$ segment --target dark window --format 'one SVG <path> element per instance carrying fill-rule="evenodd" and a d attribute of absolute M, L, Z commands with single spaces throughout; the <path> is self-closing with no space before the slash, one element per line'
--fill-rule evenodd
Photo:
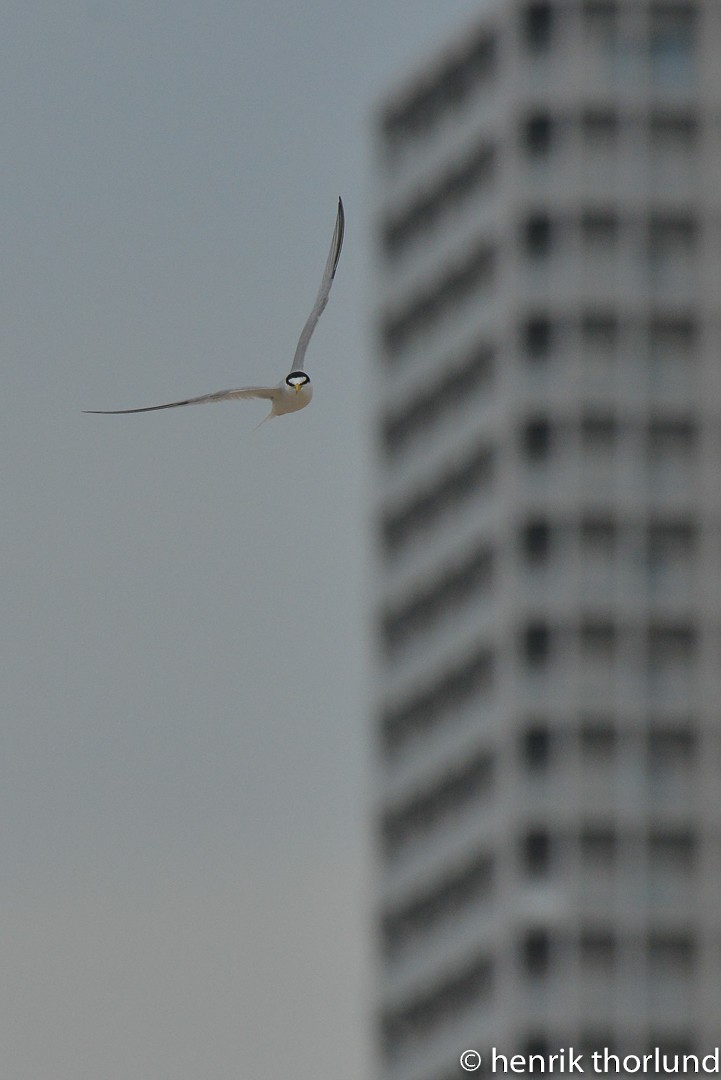
<path fill-rule="evenodd" d="M 493 963 L 485 954 L 471 958 L 466 965 L 450 972 L 435 982 L 432 991 L 422 991 L 399 1007 L 385 1012 L 381 1018 L 381 1037 L 386 1056 L 391 1057 L 409 1043 L 417 1044 L 418 1040 L 426 1038 L 442 1025 L 457 1022 L 459 1015 L 478 1006 L 479 1002 L 490 999 L 493 987 Z"/>
<path fill-rule="evenodd" d="M 428 384 L 413 398 L 405 402 L 402 408 L 388 414 L 382 423 L 382 437 L 384 448 L 390 454 L 398 452 L 415 437 L 421 436 L 448 413 L 472 403 L 474 395 L 492 383 L 494 374 L 494 350 L 489 344 L 481 343 L 459 358 L 455 358 L 442 362 L 443 374 L 435 381 Z"/>
<path fill-rule="evenodd" d="M 532 564 L 540 564 L 548 561 L 550 551 L 551 529 L 547 520 L 539 519 L 527 523 L 522 529 L 522 549 L 526 561 Z"/>
<path fill-rule="evenodd" d="M 522 736 L 521 747 L 521 752 L 524 763 L 528 771 L 538 771 L 545 770 L 549 765 L 551 753 L 551 733 L 545 724 L 537 723 L 527 729 Z"/>
<path fill-rule="evenodd" d="M 694 318 L 682 316 L 678 317 L 662 315 L 656 315 L 650 321 L 649 332 L 651 357 L 658 361 L 674 360 L 686 364 L 694 359 L 698 346 L 698 326 Z"/>
<path fill-rule="evenodd" d="M 523 133 L 525 146 L 528 153 L 534 156 L 545 156 L 550 152 L 553 138 L 553 122 L 548 114 L 538 114 L 526 119 Z"/>
<path fill-rule="evenodd" d="M 689 829 L 682 828 L 655 829 L 648 835 L 648 852 L 649 864 L 653 867 L 680 871 L 684 876 L 692 873 L 695 867 L 698 851 L 697 836 Z"/>
<path fill-rule="evenodd" d="M 384 914 L 381 923 L 382 940 L 387 956 L 394 956 L 415 940 L 433 932 L 449 921 L 461 915 L 479 901 L 490 896 L 493 883 L 493 860 L 484 852 L 449 874 L 429 888 L 413 894 L 409 902 Z"/>
<path fill-rule="evenodd" d="M 536 1055 L 547 1061 L 549 1055 L 553 1052 L 551 1048 L 551 1043 L 544 1035 L 537 1034 L 528 1038 L 523 1046 L 522 1054 L 527 1058 Z"/>
<path fill-rule="evenodd" d="M 443 277 L 438 279 L 430 286 L 418 292 L 397 311 L 385 315 L 380 324 L 381 339 L 389 359 L 407 347 L 414 337 L 427 334 L 439 321 L 472 296 L 476 301 L 493 286 L 495 265 L 495 250 L 484 241 L 449 268 Z"/>
<path fill-rule="evenodd" d="M 522 860 L 525 871 L 530 875 L 536 877 L 544 876 L 549 871 L 551 859 L 551 841 L 548 832 L 544 829 L 533 829 L 528 832 L 522 841 Z"/>
<path fill-rule="evenodd" d="M 696 942 L 692 935 L 686 932 L 650 932 L 647 943 L 649 967 L 652 972 L 668 974 L 681 974 L 688 973 L 693 967 L 696 954 Z"/>
<path fill-rule="evenodd" d="M 586 715 L 581 718 L 578 732 L 580 753 L 585 763 L 592 767 L 597 767 L 602 764 L 610 764 L 614 759 L 618 743 L 618 735 L 612 719 L 601 715 L 595 716 Z M 615 644 L 614 628 L 601 626 L 601 639 L 596 639 L 596 646 L 600 644 L 602 649 Z M 586 638 L 586 647 L 594 642 L 594 627 L 589 627 L 591 634 L 590 642 Z M 610 630 L 610 638 L 606 632 Z"/>
<path fill-rule="evenodd" d="M 696 20 L 697 12 L 691 4 L 687 3 L 652 5 L 649 38 L 649 49 L 652 73 L 657 76 L 686 76 L 692 72 L 697 45 Z"/>
<path fill-rule="evenodd" d="M 439 223 L 441 219 L 464 201 L 468 196 L 490 187 L 495 175 L 495 152 L 492 146 L 484 142 L 438 181 L 422 190 L 410 205 L 399 215 L 388 217 L 382 229 L 383 244 L 388 255 L 392 257 L 400 254 L 413 239 L 427 232 Z"/>
<path fill-rule="evenodd" d="M 523 657 L 528 667 L 543 667 L 547 665 L 550 658 L 551 646 L 551 631 L 546 623 L 535 623 L 528 626 L 523 633 Z"/>
<path fill-rule="evenodd" d="M 551 448 L 551 427 L 549 421 L 543 418 L 537 418 L 528 421 L 524 427 L 522 435 L 522 442 L 524 454 L 527 458 L 533 461 L 544 461 L 549 457 Z"/>
<path fill-rule="evenodd" d="M 589 620 L 582 623 L 579 632 L 579 647 L 581 655 L 585 660 L 610 663 L 614 659 L 617 649 L 618 637 L 617 628 L 611 623 L 604 620 Z M 582 732 L 586 735 L 590 729 L 597 739 L 598 733 L 596 728 L 587 728 Z M 611 735 L 615 734 L 611 728 Z M 605 736 L 606 731 L 602 729 Z"/>
<path fill-rule="evenodd" d="M 392 554 L 420 533 L 429 528 L 448 511 L 457 507 L 476 495 L 492 482 L 494 463 L 492 451 L 486 446 L 478 446 L 467 459 L 452 464 L 428 487 L 419 492 L 399 508 L 388 512 L 381 523 L 382 538 L 387 551 Z"/>
<path fill-rule="evenodd" d="M 698 221 L 690 214 L 683 212 L 666 214 L 654 213 L 649 216 L 647 242 L 649 258 L 657 265 L 671 260 L 686 257 L 694 251 L 699 234 Z"/>
<path fill-rule="evenodd" d="M 666 1029 L 665 1031 L 650 1032 L 649 1040 L 644 1048 L 645 1052 L 654 1053 L 657 1048 L 659 1053 L 669 1055 L 691 1055 L 694 1051 L 698 1054 L 698 1045 L 697 1040 L 692 1034 L 685 1034 L 681 1031 L 671 1036 Z"/>
<path fill-rule="evenodd" d="M 579 840 L 580 856 L 582 865 L 584 870 L 595 870 L 607 875 L 613 871 L 617 860 L 618 852 L 618 837 L 612 825 L 606 825 L 597 824 L 584 827 L 581 831 Z"/>
<path fill-rule="evenodd" d="M 551 3 L 546 2 L 529 3 L 524 14 L 524 35 L 526 46 L 530 52 L 540 52 L 548 50 L 551 44 L 553 28 L 553 15 Z"/>
<path fill-rule="evenodd" d="M 465 703 L 475 697 L 490 692 L 493 682 L 493 654 L 485 647 L 475 652 L 404 702 L 386 710 L 381 718 L 382 739 L 385 751 L 391 754 L 397 751 L 410 740 L 421 736 L 446 717 L 455 715 Z"/>
<path fill-rule="evenodd" d="M 617 524 L 613 519 L 600 515 L 589 515 L 584 515 L 579 524 L 579 537 L 581 546 L 585 554 L 608 559 L 612 558 L 615 552 L 617 544 Z"/>
<path fill-rule="evenodd" d="M 524 331 L 524 346 L 526 354 L 532 359 L 544 359 L 548 357 L 551 351 L 552 343 L 552 323 L 547 317 L 531 317 L 526 323 Z"/>
<path fill-rule="evenodd" d="M 581 123 L 582 137 L 589 148 L 597 149 L 607 152 L 614 147 L 618 137 L 619 127 L 619 119 L 616 111 L 608 109 L 594 109 L 586 109 L 582 114 Z"/>
<path fill-rule="evenodd" d="M 529 216 L 524 225 L 524 245 L 528 254 L 535 259 L 549 255 L 552 241 L 552 224 L 549 215 L 545 213 L 538 213 Z"/>
<path fill-rule="evenodd" d="M 592 930 L 585 930 L 581 932 L 579 943 L 580 960 L 582 965 L 599 973 L 606 972 L 608 973 L 614 963 L 617 943 L 612 933 L 601 928 L 596 928 Z"/>
<path fill-rule="evenodd" d="M 429 627 L 467 602 L 482 589 L 490 587 L 492 579 L 492 550 L 484 542 L 430 584 L 414 593 L 410 598 L 385 614 L 381 624 L 384 643 L 390 649 L 396 648 L 417 633 Z"/>
<path fill-rule="evenodd" d="M 443 775 L 435 784 L 408 798 L 404 802 L 385 811 L 380 822 L 380 831 L 385 854 L 392 855 L 407 843 L 428 835 L 441 823 L 451 818 L 456 818 L 471 804 L 476 804 L 491 793 L 494 775 L 494 762 L 490 754 L 482 750 L 468 761 Z"/>
<path fill-rule="evenodd" d="M 583 316 L 580 327 L 582 347 L 585 355 L 592 359 L 607 361 L 612 358 L 618 346 L 619 334 L 619 327 L 617 317 L 599 312 L 594 313 L 590 312 Z"/>
<path fill-rule="evenodd" d="M 551 945 L 548 931 L 541 929 L 533 929 L 526 934 L 521 949 L 522 964 L 527 973 L 534 976 L 542 976 L 547 974 L 550 966 Z"/>
<path fill-rule="evenodd" d="M 649 665 L 658 669 L 681 665 L 689 666 L 695 658 L 697 639 L 694 627 L 687 625 L 668 625 L 664 626 L 652 624 L 647 630 Z"/>

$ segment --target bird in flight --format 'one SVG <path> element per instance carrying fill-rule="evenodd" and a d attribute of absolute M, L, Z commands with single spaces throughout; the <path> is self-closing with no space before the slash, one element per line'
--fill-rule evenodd
<path fill-rule="evenodd" d="M 189 405 L 239 399 L 261 398 L 271 401 L 271 409 L 265 420 L 300 410 L 310 403 L 312 396 L 312 384 L 304 368 L 304 360 L 309 342 L 319 319 L 326 306 L 339 259 L 344 238 L 345 218 L 342 200 L 339 196 L 336 221 L 330 249 L 316 301 L 299 338 L 290 372 L 281 382 L 273 386 L 257 386 L 226 390 L 160 405 L 139 408 L 115 410 L 84 410 L 84 412 L 104 415 L 149 412 Z"/>

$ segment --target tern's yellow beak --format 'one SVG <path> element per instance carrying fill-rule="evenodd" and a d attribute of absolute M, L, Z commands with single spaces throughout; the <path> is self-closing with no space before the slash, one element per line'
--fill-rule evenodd
<path fill-rule="evenodd" d="M 296 394 L 298 393 L 304 384 L 300 383 L 296 383 L 294 387 Z"/>

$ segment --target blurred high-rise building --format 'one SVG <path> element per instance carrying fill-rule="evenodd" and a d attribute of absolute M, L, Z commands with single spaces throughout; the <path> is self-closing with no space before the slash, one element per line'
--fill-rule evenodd
<path fill-rule="evenodd" d="M 458 1079 L 462 1049 L 543 1055 L 571 1045 L 578 1051 L 710 1053 L 721 1038 L 721 3 L 717 0 L 480 0 L 477 20 L 384 99 L 378 112 L 375 167 L 378 493 L 377 891 L 379 1076 L 386 1080 Z"/>

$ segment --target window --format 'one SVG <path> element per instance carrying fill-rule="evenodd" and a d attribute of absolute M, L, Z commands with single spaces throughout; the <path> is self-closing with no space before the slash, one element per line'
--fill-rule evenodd
<path fill-rule="evenodd" d="M 688 829 L 656 829 L 650 833 L 648 840 L 648 849 L 649 871 L 653 881 L 660 877 L 675 877 L 678 881 L 686 882 L 695 869 L 698 849 L 696 836 Z"/>
<path fill-rule="evenodd" d="M 606 159 L 614 154 L 618 148 L 619 136 L 619 119 L 616 111 L 609 109 L 587 109 L 581 115 L 581 132 L 582 142 L 585 154 L 591 159 Z"/>
<path fill-rule="evenodd" d="M 617 744 L 617 734 L 612 719 L 602 716 L 590 717 L 582 718 L 579 734 L 580 750 L 582 765 L 591 772 L 597 769 L 606 769 L 613 765 L 615 759 Z"/>
<path fill-rule="evenodd" d="M 650 178 L 659 193 L 672 189 L 676 192 L 690 193 L 692 185 L 699 175 L 698 138 L 698 125 L 696 118 L 684 113 L 670 112 L 658 112 L 652 115 L 649 125 Z"/>
<path fill-rule="evenodd" d="M 387 314 L 382 321 L 381 330 L 382 340 L 389 360 L 402 352 L 415 337 L 432 329 L 439 321 L 472 295 L 477 299 L 491 289 L 495 270 L 495 249 L 485 241 L 481 241 L 433 280 L 433 284 L 421 289 L 396 312 Z"/>
<path fill-rule="evenodd" d="M 697 236 L 697 224 L 694 218 L 686 214 L 672 215 L 664 215 L 656 214 L 651 216 L 648 227 L 648 238 L 650 258 L 658 260 L 671 257 L 675 253 L 688 254 L 692 252 Z"/>
<path fill-rule="evenodd" d="M 649 972 L 651 976 L 663 976 L 669 974 L 673 976 L 680 976 L 689 974 L 693 968 L 696 949 L 694 940 L 690 932 L 671 932 L 665 933 L 657 932 L 649 935 L 647 946 L 648 950 Z"/>
<path fill-rule="evenodd" d="M 696 373 L 696 361 L 698 353 L 698 326 L 695 320 L 689 317 L 679 317 L 657 316 L 652 319 L 649 328 L 649 379 L 652 390 L 658 394 L 666 390 L 688 394 L 693 385 L 693 379 Z"/>
<path fill-rule="evenodd" d="M 551 655 L 551 631 L 547 623 L 539 622 L 528 625 L 522 635 L 522 654 L 525 664 L 530 668 L 544 668 L 548 665 Z"/>
<path fill-rule="evenodd" d="M 536 316 L 527 320 L 524 329 L 524 348 L 529 360 L 543 360 L 549 357 L 553 343 L 553 327 L 549 318 L 542 316 Z"/>
<path fill-rule="evenodd" d="M 696 55 L 696 13 L 689 3 L 654 4 L 650 11 L 649 50 L 652 77 L 660 83 L 674 85 L 688 85 L 694 75 Z"/>
<path fill-rule="evenodd" d="M 420 992 L 398 1008 L 386 1011 L 381 1018 L 382 1039 L 386 1056 L 391 1058 L 406 1045 L 420 1042 L 444 1024 L 457 1021 L 458 1017 L 478 1006 L 479 1002 L 490 998 L 493 987 L 493 962 L 484 954 L 480 954 L 434 982 L 433 990 Z"/>
<path fill-rule="evenodd" d="M 492 579 L 493 553 L 486 541 L 449 567 L 435 580 L 419 589 L 407 600 L 385 614 L 382 621 L 382 632 L 385 645 L 390 649 L 395 649 L 420 632 L 431 627 L 443 617 L 460 608 L 471 600 L 480 592 L 490 586 Z"/>
<path fill-rule="evenodd" d="M 645 1053 L 654 1053 L 657 1048 L 661 1055 L 667 1055 L 668 1067 L 677 1069 L 679 1075 L 684 1074 L 688 1075 L 692 1068 L 696 1072 L 700 1071 L 696 1063 L 698 1059 L 690 1060 L 688 1070 L 686 1065 L 683 1061 L 683 1055 L 692 1055 L 695 1047 L 697 1050 L 697 1039 L 691 1034 L 685 1034 L 682 1030 L 678 1030 L 671 1036 L 667 1030 L 653 1032 L 652 1030 L 645 1048 Z M 679 1066 L 674 1062 L 674 1055 L 679 1055 Z"/>
<path fill-rule="evenodd" d="M 494 39 L 483 32 L 480 38 L 467 53 L 452 60 L 445 68 L 436 87 L 436 91 L 439 101 L 445 110 L 457 109 L 465 102 L 481 78 L 488 75 L 494 61 L 495 44 Z"/>
<path fill-rule="evenodd" d="M 492 450 L 485 444 L 480 444 L 472 449 L 461 461 L 450 464 L 429 486 L 412 496 L 398 508 L 387 511 L 382 520 L 381 527 L 382 540 L 388 554 L 394 554 L 419 534 L 430 528 L 450 510 L 455 509 L 490 486 L 494 473 L 495 460 Z"/>
<path fill-rule="evenodd" d="M 579 895 L 580 909 L 590 919 L 594 917 L 599 921 L 613 912 L 618 882 L 619 859 L 621 851 L 621 839 L 612 821 L 600 819 L 581 826 L 578 837 L 579 883 Z M 599 801 L 609 802 L 603 795 L 603 791 L 612 790 L 612 776 L 606 766 L 599 769 L 587 759 L 586 764 L 589 770 L 582 778 L 583 790 L 588 794 L 589 785 L 594 784 L 594 791 L 601 794 Z"/>
<path fill-rule="evenodd" d="M 607 668 L 611 666 L 615 658 L 617 645 L 617 635 L 616 628 L 612 623 L 605 621 L 586 621 L 581 625 L 579 639 L 580 652 L 582 661 L 592 665 Z M 581 735 L 589 738 L 592 732 L 597 741 L 599 728 L 588 727 Z"/>
<path fill-rule="evenodd" d="M 394 454 L 404 449 L 407 443 L 429 430 L 451 411 L 458 409 L 473 401 L 474 395 L 492 383 L 495 371 L 495 357 L 493 347 L 481 342 L 459 358 L 449 360 L 438 364 L 443 373 L 436 381 L 424 387 L 399 410 L 385 415 L 382 426 L 382 438 L 385 451 L 389 454 Z"/>
<path fill-rule="evenodd" d="M 491 187 L 495 174 L 495 149 L 486 142 L 472 150 L 460 164 L 422 191 L 405 210 L 385 222 L 382 233 L 384 249 L 391 258 L 401 254 L 411 242 L 429 231 L 447 214 L 460 205 L 472 194 Z"/>
<path fill-rule="evenodd" d="M 659 112 L 652 113 L 649 123 L 650 139 L 652 150 L 662 156 L 667 153 L 672 155 L 690 153 L 695 150 L 699 132 L 697 118 L 689 113 L 673 111 Z"/>
<path fill-rule="evenodd" d="M 489 897 L 493 883 L 493 859 L 484 852 L 448 873 L 437 883 L 416 893 L 409 902 L 398 908 L 387 912 L 382 919 L 382 936 L 386 954 L 393 956 L 419 938 L 435 931 L 449 920 L 454 919 L 480 900 Z"/>
<path fill-rule="evenodd" d="M 654 420 L 649 423 L 647 449 L 650 478 L 654 486 L 674 490 L 682 490 L 692 483 L 695 471 L 696 452 L 698 433 L 696 422 L 690 418 Z"/>
<path fill-rule="evenodd" d="M 549 766 L 552 748 L 551 735 L 548 725 L 540 720 L 529 726 L 521 737 L 520 755 L 527 771 L 534 773 L 545 771 Z"/>
<path fill-rule="evenodd" d="M 430 681 L 427 686 L 400 703 L 386 709 L 381 718 L 381 728 L 384 751 L 389 754 L 395 753 L 409 741 L 422 735 L 449 715 L 453 715 L 470 700 L 492 690 L 494 672 L 493 655 L 488 648 L 482 647 L 435 679 Z"/>
<path fill-rule="evenodd" d="M 616 359 L 619 341 L 619 329 L 618 320 L 612 315 L 599 312 L 588 313 L 582 318 L 580 328 L 581 346 L 583 357 L 589 368 L 596 368 L 603 374 L 607 376 Z"/>
<path fill-rule="evenodd" d="M 536 418 L 527 421 L 522 431 L 522 445 L 524 456 L 530 461 L 538 463 L 547 461 L 551 452 L 551 426 L 548 420 L 544 418 Z"/>
<path fill-rule="evenodd" d="M 544 519 L 537 519 L 527 522 L 521 531 L 521 547 L 526 562 L 535 566 L 547 563 L 549 559 L 551 544 L 551 528 L 548 521 Z"/>
<path fill-rule="evenodd" d="M 659 453 L 669 450 L 687 453 L 696 442 L 697 434 L 697 428 L 695 420 L 690 418 L 679 418 L 675 419 L 663 419 L 652 420 L 649 425 L 649 442 L 652 449 Z"/>
<path fill-rule="evenodd" d="M 594 825 L 585 827 L 581 832 L 579 840 L 580 858 L 583 870 L 595 876 L 599 875 L 605 878 L 615 870 L 618 856 L 618 837 L 614 828 L 610 825 Z"/>
<path fill-rule="evenodd" d="M 582 447 L 586 452 L 607 455 L 612 452 L 617 438 L 617 423 L 613 415 L 604 413 L 586 413 L 581 417 L 580 434 Z"/>
<path fill-rule="evenodd" d="M 524 37 L 526 46 L 529 52 L 534 53 L 546 52 L 550 48 L 553 30 L 553 11 L 550 2 L 535 2 L 527 5 L 524 15 Z"/>
<path fill-rule="evenodd" d="M 616 948 L 617 944 L 614 936 L 610 931 L 598 928 L 593 930 L 582 930 L 579 941 L 579 952 L 581 967 L 587 969 L 588 974 L 608 977 L 612 975 L 616 954 Z"/>
<path fill-rule="evenodd" d="M 613 519 L 603 516 L 590 516 L 584 516 L 580 523 L 579 536 L 582 556 L 592 562 L 608 564 L 613 562 L 617 545 L 617 525 Z"/>
<path fill-rule="evenodd" d="M 523 228 L 523 243 L 527 254 L 534 260 L 545 258 L 550 254 L 552 243 L 552 236 L 553 230 L 550 216 L 546 213 L 540 212 L 528 216 Z"/>
<path fill-rule="evenodd" d="M 587 1067 L 594 1060 L 591 1055 L 595 1053 L 602 1053 L 604 1048 L 611 1054 L 618 1054 L 616 1035 L 610 1030 L 597 1028 L 583 1031 L 577 1043 Z M 603 1058 L 594 1059 L 602 1064 Z"/>
<path fill-rule="evenodd" d="M 608 48 L 615 45 L 618 33 L 618 6 L 616 0 L 585 0 L 583 8 L 583 21 L 584 35 L 590 47 L 597 47 Z"/>
<path fill-rule="evenodd" d="M 616 251 L 619 225 L 616 215 L 611 212 L 600 211 L 588 212 L 583 213 L 581 220 L 581 242 L 584 255 L 591 260 L 606 259 L 614 255 Z"/>
<path fill-rule="evenodd" d="M 493 73 L 495 65 L 496 45 L 495 38 L 484 28 L 463 50 L 449 58 L 438 70 L 434 77 L 423 81 L 398 103 L 392 105 L 385 112 L 381 120 L 381 126 L 387 149 L 392 152 L 398 150 L 406 143 L 429 134 L 449 113 L 463 105 L 475 90 L 484 84 Z"/>
<path fill-rule="evenodd" d="M 688 729 L 651 730 L 648 735 L 647 761 L 649 792 L 665 804 L 675 799 L 687 799 L 693 790 L 697 758 L 697 742 L 694 732 Z"/>
<path fill-rule="evenodd" d="M 551 943 L 550 936 L 547 930 L 539 928 L 527 932 L 522 942 L 521 949 L 521 964 L 528 975 L 536 978 L 546 976 L 549 971 L 551 959 Z"/>
<path fill-rule="evenodd" d="M 687 587 L 690 583 L 694 568 L 697 543 L 697 529 L 695 523 L 687 518 L 665 520 L 656 520 L 649 523 L 646 530 L 646 564 L 650 584 L 656 589 L 675 585 Z"/>
<path fill-rule="evenodd" d="M 647 238 L 647 258 L 649 270 L 658 284 L 677 284 L 688 283 L 689 275 L 693 268 L 698 235 L 698 227 L 696 219 L 690 215 L 685 213 L 664 215 L 658 214 L 651 215 L 648 223 Z"/>
<path fill-rule="evenodd" d="M 521 860 L 524 871 L 531 877 L 543 877 L 547 875 L 551 865 L 552 847 L 550 835 L 546 829 L 537 828 L 528 831 L 521 841 Z"/>
<path fill-rule="evenodd" d="M 535 158 L 544 158 L 548 156 L 552 148 L 554 133 L 554 122 L 548 113 L 539 113 L 533 115 L 526 120 L 523 127 L 523 144 L 529 156 Z"/>
<path fill-rule="evenodd" d="M 477 803 L 491 792 L 494 776 L 494 762 L 490 753 L 483 750 L 460 765 L 449 769 L 434 783 L 428 784 L 418 793 L 412 795 L 400 804 L 385 811 L 381 823 L 381 833 L 386 854 L 393 855 L 409 842 L 426 836 L 448 819 L 458 817 L 471 803 Z"/>
<path fill-rule="evenodd" d="M 690 674 L 696 658 L 696 634 L 692 627 L 685 625 L 652 625 L 648 632 L 648 658 L 649 672 L 654 675 Z"/>
<path fill-rule="evenodd" d="M 544 1063 L 548 1060 L 550 1054 L 555 1051 L 551 1048 L 561 1045 L 563 1040 L 559 1039 L 555 1041 L 550 1040 L 542 1034 L 535 1034 L 528 1038 L 523 1046 L 522 1052 L 523 1056 L 527 1059 L 536 1054 L 539 1058 L 543 1059 Z"/>
<path fill-rule="evenodd" d="M 695 320 L 687 317 L 678 318 L 663 316 L 657 316 L 651 321 L 649 330 L 651 357 L 659 361 L 666 360 L 679 360 L 686 363 L 693 358 L 698 342 L 698 328 Z"/>

